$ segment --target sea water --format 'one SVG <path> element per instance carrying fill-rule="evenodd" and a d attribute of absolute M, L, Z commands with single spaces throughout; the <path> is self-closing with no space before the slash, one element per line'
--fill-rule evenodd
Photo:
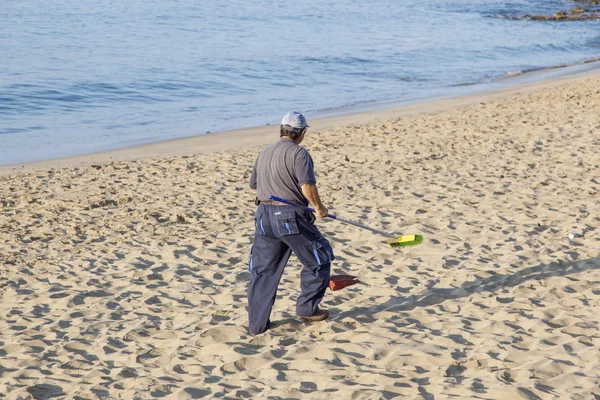
<path fill-rule="evenodd" d="M 225 130 L 276 123 L 289 110 L 302 111 L 309 120 L 327 112 L 342 112 L 385 104 L 442 96 L 461 86 L 489 82 L 506 75 L 592 59 L 600 55 L 600 23 L 596 21 L 578 22 L 553 22 L 512 20 L 523 14 L 551 14 L 574 7 L 573 1 L 531 0 L 498 1 L 494 0 L 310 0 L 291 2 L 268 0 L 150 0 L 28 1 L 4 0 L 0 7 L 0 165 L 55 158 Z"/>

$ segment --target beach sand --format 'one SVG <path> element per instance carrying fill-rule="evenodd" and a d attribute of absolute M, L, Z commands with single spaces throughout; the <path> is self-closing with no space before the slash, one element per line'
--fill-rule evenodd
<path fill-rule="evenodd" d="M 293 256 L 283 277 L 272 317 L 275 326 L 265 334 L 253 337 L 246 332 L 247 265 L 253 232 L 254 194 L 246 185 L 258 148 L 278 139 L 278 127 L 262 127 L 245 137 L 240 133 L 149 146 L 143 157 L 131 150 L 4 170 L 0 180 L 0 289 L 2 297 L 0 328 L 0 391 L 7 399 L 44 398 L 162 398 L 381 399 L 402 398 L 427 399 L 464 398 L 495 399 L 589 399 L 600 396 L 600 106 L 600 75 L 551 82 L 499 94 L 488 94 L 390 111 L 314 122 L 305 142 L 315 161 L 321 195 L 334 213 L 390 231 L 424 234 L 423 245 L 392 250 L 381 236 L 328 219 L 317 222 L 338 255 L 332 273 L 358 275 L 362 283 L 326 295 L 323 306 L 332 312 L 330 320 L 310 325 L 294 319 L 295 298 L 298 294 L 300 264 Z M 582 235 L 570 241 L 567 234 L 575 231 Z"/>

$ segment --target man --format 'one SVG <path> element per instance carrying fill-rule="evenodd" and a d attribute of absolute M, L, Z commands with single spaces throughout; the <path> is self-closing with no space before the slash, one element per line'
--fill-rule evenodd
<path fill-rule="evenodd" d="M 321 201 L 317 188 L 312 159 L 308 151 L 299 145 L 304 139 L 309 126 L 303 115 L 297 112 L 290 112 L 283 117 L 280 128 L 280 140 L 266 148 L 259 154 L 250 178 L 250 188 L 255 189 L 258 207 L 255 216 L 255 237 L 251 252 L 249 267 L 251 277 L 248 289 L 249 332 L 254 335 L 265 332 L 270 327 L 270 315 L 276 296 L 278 285 L 292 250 L 304 266 L 301 272 L 301 292 L 296 303 L 296 316 L 307 321 L 320 321 L 328 318 L 329 312 L 318 307 L 329 284 L 331 263 L 334 259 L 332 248 L 313 223 L 314 215 L 300 208 L 269 200 L 271 195 L 306 206 L 312 204 L 316 212 L 316 216 L 322 218 L 327 216 L 328 211 Z"/>

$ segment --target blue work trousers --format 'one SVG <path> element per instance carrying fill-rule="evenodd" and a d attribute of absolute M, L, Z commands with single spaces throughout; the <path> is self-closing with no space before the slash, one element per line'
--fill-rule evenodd
<path fill-rule="evenodd" d="M 296 316 L 310 316 L 315 314 L 329 284 L 331 263 L 334 259 L 333 251 L 329 243 L 321 234 L 318 229 L 312 222 L 308 212 L 297 207 L 259 204 L 255 216 L 255 237 L 251 252 L 249 267 L 251 277 L 248 289 L 248 304 L 249 332 L 254 335 L 266 331 L 270 324 L 270 313 L 275 302 L 278 285 L 292 250 L 304 266 L 301 272 L 301 292 L 296 303 Z"/>

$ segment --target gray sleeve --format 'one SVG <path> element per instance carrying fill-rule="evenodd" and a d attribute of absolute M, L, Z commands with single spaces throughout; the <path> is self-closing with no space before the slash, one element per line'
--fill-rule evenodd
<path fill-rule="evenodd" d="M 257 160 L 253 168 L 250 178 L 249 185 L 251 189 L 257 189 L 257 180 L 256 163 L 259 161 Z"/>
<path fill-rule="evenodd" d="M 314 166 L 313 161 L 310 155 L 306 149 L 302 148 L 296 155 L 295 162 L 295 171 L 299 186 L 306 184 L 316 184 L 316 179 L 314 171 Z"/>

